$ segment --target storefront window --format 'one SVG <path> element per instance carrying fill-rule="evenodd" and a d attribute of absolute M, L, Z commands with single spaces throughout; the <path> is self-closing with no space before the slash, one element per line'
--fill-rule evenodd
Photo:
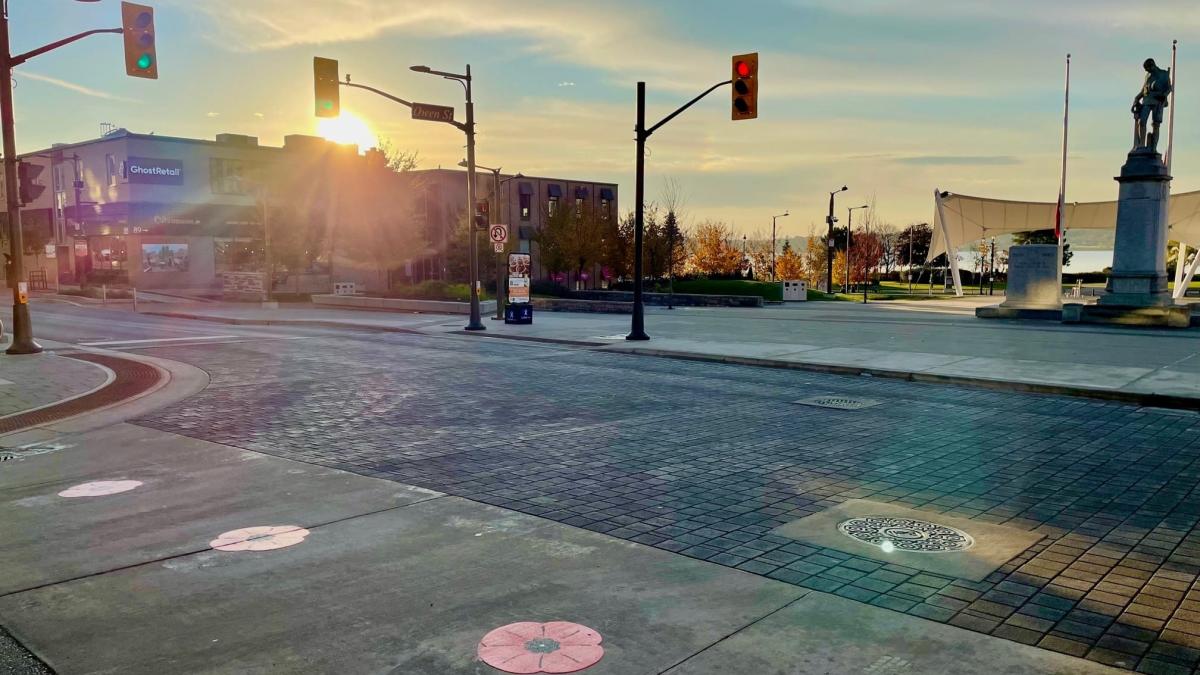
<path fill-rule="evenodd" d="M 89 245 L 93 270 L 128 270 L 127 243 L 123 236 L 100 236 L 90 238 Z"/>
<path fill-rule="evenodd" d="M 216 272 L 257 271 L 261 270 L 264 263 L 264 253 L 262 239 L 240 238 L 216 238 L 214 242 L 214 259 Z"/>

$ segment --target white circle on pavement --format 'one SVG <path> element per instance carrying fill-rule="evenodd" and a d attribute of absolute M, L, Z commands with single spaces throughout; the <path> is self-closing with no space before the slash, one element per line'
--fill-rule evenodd
<path fill-rule="evenodd" d="M 216 550 L 237 552 L 244 551 L 264 551 L 288 547 L 302 542 L 310 534 L 309 530 L 296 526 L 288 525 L 286 526 L 259 526 L 244 528 L 223 533 L 210 542 L 210 546 Z"/>
<path fill-rule="evenodd" d="M 130 480 L 118 480 L 116 481 L 97 481 L 80 484 L 59 492 L 57 496 L 69 498 L 104 496 L 130 491 L 142 485 L 142 481 Z"/>

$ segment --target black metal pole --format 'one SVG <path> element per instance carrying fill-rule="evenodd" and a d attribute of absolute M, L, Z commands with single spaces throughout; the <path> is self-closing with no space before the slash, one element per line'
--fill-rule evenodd
<path fill-rule="evenodd" d="M 993 237 L 991 244 L 991 259 L 989 267 L 989 296 L 994 295 L 995 267 L 995 238 Z"/>
<path fill-rule="evenodd" d="M 470 248 L 469 262 L 470 266 L 470 320 L 465 330 L 478 331 L 486 329 L 481 320 L 479 293 L 478 229 L 474 217 L 476 205 L 475 131 L 473 105 L 471 93 L 471 81 L 470 64 L 466 68 L 465 86 L 466 90 L 466 123 L 468 173 L 469 231 L 468 244 Z"/>
<path fill-rule="evenodd" d="M 634 263 L 634 295 L 631 331 L 626 340 L 650 340 L 644 329 L 643 284 L 643 268 L 642 261 L 643 253 L 644 179 L 645 111 L 645 82 L 637 82 L 637 115 L 635 131 L 636 139 L 635 210 Z"/>
<path fill-rule="evenodd" d="M 833 242 L 834 204 L 834 197 L 835 193 L 831 192 L 830 195 L 827 222 L 827 237 L 826 241 L 827 253 L 827 280 L 826 293 L 832 293 L 832 288 Z"/>
<path fill-rule="evenodd" d="M 7 10 L 7 2 L 0 5 L 0 128 L 3 138 L 3 156 L 6 208 L 9 231 L 11 262 L 7 279 L 13 294 L 13 310 L 12 343 L 5 353 L 12 355 L 40 353 L 43 349 L 34 340 L 28 305 L 24 302 L 18 285 L 24 276 L 23 261 L 24 252 L 18 190 L 17 169 L 18 164 L 15 145 L 14 107 L 12 92 L 12 67 Z"/>

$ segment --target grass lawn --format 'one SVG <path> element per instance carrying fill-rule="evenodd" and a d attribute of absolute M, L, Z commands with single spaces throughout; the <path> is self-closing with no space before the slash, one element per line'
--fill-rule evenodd
<path fill-rule="evenodd" d="M 674 291 L 677 293 L 692 294 L 758 296 L 765 300 L 782 301 L 782 290 L 779 283 L 775 283 L 745 280 L 719 280 L 695 279 L 693 280 L 679 280 L 674 283 Z"/>

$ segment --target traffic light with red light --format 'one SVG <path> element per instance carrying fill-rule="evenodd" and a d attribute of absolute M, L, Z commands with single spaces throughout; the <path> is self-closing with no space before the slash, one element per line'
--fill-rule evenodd
<path fill-rule="evenodd" d="M 17 165 L 18 187 L 18 200 L 22 206 L 31 204 L 46 190 L 46 186 L 34 183 L 38 176 L 46 169 L 42 165 L 21 161 Z"/>
<path fill-rule="evenodd" d="M 340 114 L 339 65 L 337 60 L 314 57 L 314 74 L 315 116 L 326 118 L 337 118 Z"/>
<path fill-rule="evenodd" d="M 158 79 L 158 72 L 155 39 L 154 12 L 153 7 L 122 1 L 122 22 L 124 41 L 126 69 L 129 76 L 151 79 Z"/>
<path fill-rule="evenodd" d="M 732 101 L 731 120 L 757 119 L 758 71 L 758 53 L 751 53 L 732 57 Z"/>

